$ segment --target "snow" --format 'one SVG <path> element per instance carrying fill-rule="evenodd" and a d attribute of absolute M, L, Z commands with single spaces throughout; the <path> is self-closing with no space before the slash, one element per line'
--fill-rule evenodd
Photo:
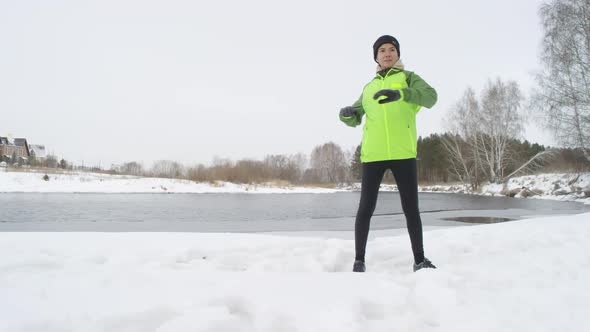
<path fill-rule="evenodd" d="M 544 173 L 546 174 L 531 175 L 512 178 L 505 184 L 486 184 L 482 186 L 481 191 L 476 193 L 468 192 L 463 184 L 422 186 L 419 191 L 427 192 L 468 193 L 489 196 L 510 196 L 518 198 L 526 198 L 545 199 L 565 201 L 575 201 L 587 204 L 590 204 L 590 173 Z"/>
<path fill-rule="evenodd" d="M 590 173 L 575 173 L 571 174 L 555 173 L 550 174 L 544 174 L 524 176 L 513 178 L 508 181 L 506 185 L 488 184 L 481 189 L 484 194 L 499 195 L 504 195 L 507 193 L 513 193 L 516 198 L 530 198 L 572 201 L 578 201 L 586 204 L 590 204 Z"/>
<path fill-rule="evenodd" d="M 324 236 L 294 237 L 254 234 L 155 233 L 0 233 L 0 332 L 100 331 L 119 332 L 146 331 L 169 332 L 192 331 L 337 331 L 341 332 L 376 331 L 587 331 L 590 311 L 590 214 L 538 218 L 504 223 L 432 230 L 424 233 L 426 254 L 440 269 L 411 272 L 411 253 L 407 234 L 377 237 L 368 243 L 367 260 L 368 273 L 362 274 L 349 272 L 352 266 L 354 241 Z"/>
<path fill-rule="evenodd" d="M 0 172 L 0 192 L 15 192 L 74 193 L 276 193 L 332 193 L 343 190 L 336 189 L 281 186 L 270 184 L 236 184 L 227 182 L 201 183 L 187 180 L 158 178 L 149 178 L 121 175 L 115 175 L 85 172 L 66 172 L 58 174 L 47 173 L 49 180 L 45 182 L 43 178 L 46 173 L 28 172 Z"/>
<path fill-rule="evenodd" d="M 45 173 L 31 172 L 0 172 L 0 192 L 38 192 L 49 193 L 53 192 L 66 193 L 282 193 L 331 193 L 354 190 L 360 190 L 360 183 L 344 188 L 333 188 L 301 187 L 269 183 L 265 184 L 236 184 L 228 182 L 202 183 L 186 180 L 159 178 L 147 178 L 132 176 L 103 174 L 86 172 L 66 172 L 58 174 L 48 174 L 49 181 L 42 180 Z M 482 187 L 481 192 L 475 193 L 467 192 L 463 184 L 420 186 L 420 192 L 466 193 L 490 196 L 504 196 L 512 192 L 512 196 L 518 198 L 529 198 L 574 201 L 590 204 L 590 173 L 553 173 L 518 177 L 510 179 L 507 184 L 487 184 Z M 396 185 L 382 184 L 381 191 L 397 191 Z"/>

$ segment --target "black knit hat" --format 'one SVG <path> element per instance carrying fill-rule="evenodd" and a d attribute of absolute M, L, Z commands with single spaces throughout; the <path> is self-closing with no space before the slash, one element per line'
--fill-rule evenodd
<path fill-rule="evenodd" d="M 383 35 L 377 39 L 373 45 L 374 60 L 377 61 L 377 53 L 380 46 L 384 44 L 389 43 L 393 44 L 397 50 L 398 56 L 401 56 L 400 51 L 400 46 L 398 41 L 395 37 L 388 35 Z"/>

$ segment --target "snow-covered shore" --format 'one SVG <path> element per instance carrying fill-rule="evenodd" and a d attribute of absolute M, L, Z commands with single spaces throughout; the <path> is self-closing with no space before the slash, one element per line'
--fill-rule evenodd
<path fill-rule="evenodd" d="M 350 273 L 354 248 L 354 241 L 317 237 L 304 238 L 251 234 L 146 233 L 0 233 L 0 332 L 76 331 L 105 332 L 261 331 L 276 332 L 337 331 L 342 332 L 365 331 L 585 331 L 590 310 L 590 214 L 530 219 L 506 223 L 427 231 L 424 235 L 427 255 L 440 268 L 411 273 L 412 264 L 407 235 L 379 237 L 368 243 L 367 274 Z"/>
<path fill-rule="evenodd" d="M 162 178 L 148 178 L 124 175 L 114 175 L 85 172 L 71 172 L 56 174 L 47 174 L 48 180 L 43 179 L 45 173 L 29 172 L 0 172 L 0 192 L 18 192 L 31 193 L 35 192 L 52 193 L 331 193 L 343 190 L 322 188 L 283 186 L 273 184 L 237 184 L 226 182 L 202 183 L 186 180 Z"/>
<path fill-rule="evenodd" d="M 297 237 L 273 234 L 141 232 L 0 232 L 0 332 L 77 331 L 103 332 L 264 331 L 304 332 L 309 331 L 579 331 L 584 329 L 590 308 L 590 241 L 590 213 L 526 219 L 507 223 L 447 228 L 424 228 L 426 254 L 440 269 L 413 272 L 410 249 L 406 231 L 374 231 L 367 250 L 367 274 L 350 273 L 354 250 L 354 240 L 336 237 L 336 232 L 301 232 Z M 213 185 L 181 180 L 113 176 L 91 173 L 49 174 L 49 181 L 42 180 L 43 173 L 0 172 L 0 192 L 211 193 L 319 193 L 339 191 L 328 189 L 238 185 L 227 183 Z M 527 197 L 529 190 L 537 198 L 590 201 L 580 195 L 588 190 L 590 175 L 543 174 L 512 179 L 506 186 L 485 186 L 482 194 Z M 420 188 L 432 192 L 461 192 L 452 186 Z M 383 185 L 383 190 L 395 190 L 394 186 Z"/>
<path fill-rule="evenodd" d="M 23 172 L 0 172 L 0 192 L 9 193 L 21 192 L 30 193 L 38 192 L 45 193 L 331 193 L 361 189 L 359 183 L 347 188 L 333 188 L 300 187 L 272 184 L 236 184 L 227 182 L 205 183 L 198 183 L 193 181 L 161 178 L 147 178 L 131 176 L 78 172 L 72 172 L 60 174 L 48 174 L 48 182 L 42 178 L 46 173 Z M 420 186 L 420 191 L 425 192 L 460 193 L 494 196 L 509 196 L 519 198 L 529 197 L 543 199 L 574 201 L 590 204 L 590 173 L 556 173 L 525 176 L 513 178 L 504 185 L 489 184 L 482 187 L 480 192 L 475 193 L 467 192 L 464 186 L 459 184 L 447 185 Z M 396 191 L 396 185 L 382 184 L 381 191 Z"/>
<path fill-rule="evenodd" d="M 578 201 L 586 204 L 590 204 L 590 173 L 547 173 L 545 174 L 531 175 L 512 178 L 505 184 L 487 184 L 482 187 L 480 192 L 474 193 L 466 191 L 464 185 L 444 186 L 427 186 L 421 187 L 421 191 L 426 192 L 445 192 L 474 194 L 490 196 L 506 196 L 518 198 L 526 198 L 545 199 L 565 201 Z"/>

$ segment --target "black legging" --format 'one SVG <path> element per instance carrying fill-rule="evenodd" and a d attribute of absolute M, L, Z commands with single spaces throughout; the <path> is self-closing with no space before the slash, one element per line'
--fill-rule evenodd
<path fill-rule="evenodd" d="M 385 171 L 391 169 L 397 184 L 401 200 L 402 207 L 406 218 L 408 231 L 409 232 L 415 264 L 423 261 L 424 257 L 422 229 L 422 224 L 419 211 L 416 160 L 416 158 L 411 159 L 382 161 L 374 162 L 362 163 L 362 182 L 361 197 L 355 223 L 355 243 L 356 255 L 355 259 L 364 261 L 365 253 L 371 218 L 375 209 L 380 185 Z"/>

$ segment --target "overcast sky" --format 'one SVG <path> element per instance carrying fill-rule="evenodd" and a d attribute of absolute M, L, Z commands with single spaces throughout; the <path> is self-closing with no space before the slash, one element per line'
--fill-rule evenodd
<path fill-rule="evenodd" d="M 187 164 L 210 163 L 215 156 L 235 160 L 248 157 L 259 159 L 268 154 L 310 153 L 314 146 L 332 140 L 348 150 L 360 143 L 363 129 L 347 127 L 338 120 L 338 110 L 358 99 L 364 86 L 374 75 L 376 65 L 372 58 L 372 44 L 381 34 L 390 34 L 398 38 L 406 69 L 416 72 L 438 90 L 439 101 L 432 109 L 422 109 L 418 115 L 418 134 L 422 136 L 445 131 L 441 120 L 469 85 L 479 93 L 488 79 L 498 77 L 517 81 L 527 95 L 533 85 L 532 72 L 539 69 L 541 29 L 537 12 L 541 1 L 531 0 L 474 1 L 470 0 L 388 1 L 156 1 L 56 1 L 0 0 L 0 136 L 27 137 L 29 144 L 45 144 L 49 151 L 76 163 L 109 165 L 129 161 L 151 162 L 160 159 L 171 159 Z M 525 133 L 528 140 L 545 144 L 555 144 L 545 129 L 532 128 Z"/>

